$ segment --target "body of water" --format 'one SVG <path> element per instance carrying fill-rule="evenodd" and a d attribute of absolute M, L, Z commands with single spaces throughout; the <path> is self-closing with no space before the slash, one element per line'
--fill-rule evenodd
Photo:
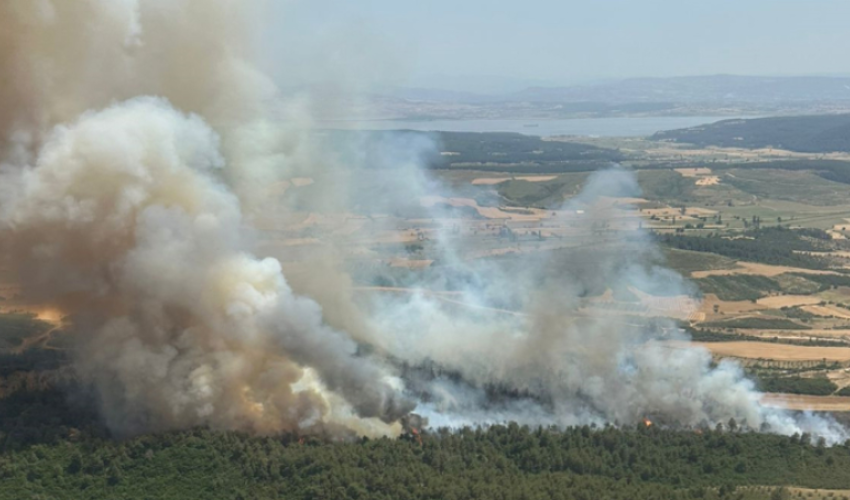
<path fill-rule="evenodd" d="M 321 122 L 322 126 L 333 129 L 445 131 L 458 132 L 512 132 L 542 136 L 565 135 L 610 137 L 647 136 L 656 132 L 689 127 L 729 119 L 746 117 L 690 116 L 686 117 L 638 117 L 588 118 L 545 120 L 367 120 L 338 120 Z"/>

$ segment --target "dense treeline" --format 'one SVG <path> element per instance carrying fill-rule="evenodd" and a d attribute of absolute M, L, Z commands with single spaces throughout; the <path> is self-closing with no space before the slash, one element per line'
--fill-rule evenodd
<path fill-rule="evenodd" d="M 769 377 L 761 376 L 756 380 L 759 390 L 766 392 L 796 394 L 826 396 L 834 393 L 838 388 L 831 380 L 821 377 L 810 377 L 806 378 L 797 376 L 791 377 Z"/>
<path fill-rule="evenodd" d="M 817 153 L 821 152 L 850 151 L 850 114 L 829 115 L 777 117 L 743 120 L 738 119 L 721 121 L 689 128 L 656 133 L 651 139 L 689 143 L 704 147 L 711 146 L 751 148 L 760 148 L 771 147 L 801 152 Z"/>
<path fill-rule="evenodd" d="M 723 301 L 755 300 L 778 292 L 792 294 L 809 295 L 839 287 L 850 287 L 850 276 L 840 275 L 818 275 L 806 273 L 785 273 L 775 277 L 743 274 L 737 275 L 714 275 L 694 280 L 703 294 L 714 294 Z M 816 318 L 815 314 L 796 308 L 781 308 L 786 317 L 807 321 Z M 843 303 L 837 303 L 841 307 L 848 307 Z"/>
<path fill-rule="evenodd" d="M 567 161 L 586 162 L 596 161 L 611 162 L 623 160 L 623 156 L 617 151 L 571 142 L 543 140 L 539 137 L 513 133 L 484 133 L 440 132 L 434 135 L 441 151 L 446 153 L 440 156 L 444 161 L 442 166 L 468 163 L 497 164 L 538 164 L 559 163 Z M 434 164 L 439 167 L 439 163 Z"/>
<path fill-rule="evenodd" d="M 706 237 L 664 234 L 659 238 L 663 244 L 678 249 L 713 253 L 739 260 L 776 265 L 782 265 L 812 269 L 824 269 L 829 267 L 826 260 L 797 252 L 817 251 L 826 249 L 828 235 L 817 229 L 792 230 L 779 227 L 770 227 L 746 232 L 740 238 L 728 238 L 717 235 Z"/>
<path fill-rule="evenodd" d="M 352 156 L 358 160 L 352 167 L 369 168 L 395 168 L 398 160 L 412 160 L 436 169 L 459 167 L 464 168 L 474 165 L 476 170 L 546 172 L 584 172 L 606 167 L 625 158 L 619 151 L 571 142 L 544 140 L 536 136 L 513 133 L 425 132 L 407 130 L 393 131 L 352 131 L 334 130 L 320 133 L 318 138 L 329 155 L 339 154 L 340 160 L 349 159 L 342 164 L 350 165 Z"/>
<path fill-rule="evenodd" d="M 659 416 L 654 426 L 578 427 L 564 430 L 521 427 L 515 424 L 479 429 L 425 431 L 421 440 L 409 433 L 398 439 L 343 439 L 293 436 L 252 437 L 239 433 L 198 430 L 147 435 L 125 440 L 113 438 L 96 417 L 97 400 L 59 374 L 22 373 L 0 381 L 5 390 L 0 396 L 0 499 L 45 498 L 255 499 L 259 498 L 492 499 L 594 499 L 773 499 L 779 490 L 746 487 L 790 485 L 817 488 L 850 488 L 850 444 L 829 448 L 812 436 L 779 436 L 756 433 L 743 422 L 729 421 L 722 426 L 687 429 L 668 428 Z"/>
<path fill-rule="evenodd" d="M 821 287 L 821 291 L 836 287 L 850 287 L 850 276 L 834 274 L 815 274 L 789 273 L 791 274 L 819 284 Z"/>
<path fill-rule="evenodd" d="M 805 338 L 767 337 L 743 334 L 741 333 L 729 333 L 721 331 L 704 328 L 705 323 L 702 323 L 700 328 L 695 328 L 685 324 L 683 328 L 690 336 L 693 341 L 698 342 L 762 342 L 812 347 L 830 347 L 843 346 L 845 342 L 838 340 L 829 340 L 814 338 Z"/>
<path fill-rule="evenodd" d="M 65 351 L 53 349 L 29 349 L 19 354 L 8 352 L 0 352 L 0 377 L 5 377 L 20 371 L 43 370 L 55 370 L 68 363 L 69 359 L 69 353 Z"/>
<path fill-rule="evenodd" d="M 703 326 L 710 328 L 724 328 L 747 329 L 772 330 L 807 330 L 812 328 L 808 326 L 800 324 L 785 318 L 757 317 L 744 317 L 703 323 Z"/>
<path fill-rule="evenodd" d="M 744 486 L 792 485 L 816 488 L 850 488 L 850 450 L 846 446 L 828 447 L 806 435 L 789 437 L 753 433 L 732 420 L 723 429 L 673 430 L 658 427 L 614 428 L 531 429 L 515 425 L 425 433 L 421 441 L 413 437 L 338 442 L 293 436 L 251 437 L 241 434 L 199 430 L 143 436 L 125 441 L 76 436 L 51 445 L 39 444 L 0 453 L 0 499 L 39 498 L 172 498 L 237 499 L 275 498 L 466 499 L 605 499 L 772 498 L 771 491 L 748 489 Z"/>

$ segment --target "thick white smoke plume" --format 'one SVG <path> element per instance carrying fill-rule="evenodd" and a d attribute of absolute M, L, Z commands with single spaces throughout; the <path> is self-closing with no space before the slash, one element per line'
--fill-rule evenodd
<path fill-rule="evenodd" d="M 689 290 L 681 278 L 657 265 L 656 249 L 636 220 L 604 197 L 631 195 L 634 179 L 622 171 L 599 173 L 563 212 L 587 211 L 591 216 L 576 220 L 568 240 L 575 243 L 569 262 L 554 262 L 542 250 L 507 259 L 469 259 L 465 240 L 447 225 L 437 225 L 429 244 L 440 259 L 436 271 L 411 275 L 406 289 L 451 289 L 451 297 L 419 292 L 359 300 L 351 279 L 340 270 L 348 239 L 328 236 L 322 252 L 307 259 L 288 252 L 281 261 L 294 271 L 286 280 L 279 260 L 257 258 L 249 222 L 286 218 L 293 208 L 366 213 L 377 232 L 389 215 L 418 209 L 421 196 L 444 194 L 421 169 L 422 138 L 408 134 L 382 135 L 380 139 L 312 133 L 308 98 L 282 98 L 254 62 L 264 2 L 225 0 L 7 0 L 0 5 L 0 193 L 0 244 L 28 299 L 69 313 L 81 344 L 76 365 L 80 379 L 96 388 L 106 421 L 120 434 L 201 425 L 258 432 L 347 430 L 363 434 L 392 434 L 400 429 L 394 422 L 415 409 L 439 426 L 509 421 L 558 425 L 607 421 L 634 422 L 652 414 L 683 425 L 724 422 L 731 418 L 782 433 L 812 431 L 835 442 L 846 437 L 844 430 L 825 419 L 763 408 L 752 385 L 732 362 L 712 366 L 709 354 L 674 342 L 682 336 L 669 321 L 620 315 L 587 306 L 586 296 L 603 290 L 682 294 Z M 275 182 L 308 175 L 316 185 L 307 196 L 286 190 L 283 203 L 266 198 Z"/>
<path fill-rule="evenodd" d="M 3 87 L 0 100 L 3 140 L 3 194 L 0 216 L 5 253 L 29 296 L 61 307 L 72 314 L 84 340 L 78 365 L 81 378 L 97 387 L 108 423 L 120 433 L 199 425 L 269 432 L 343 425 L 367 433 L 381 432 L 413 407 L 402 399 L 383 365 L 358 355 L 353 339 L 323 323 L 321 308 L 312 300 L 292 294 L 275 259 L 256 259 L 246 252 L 241 203 L 234 191 L 249 199 L 256 179 L 264 180 L 267 167 L 285 168 L 288 155 L 266 148 L 269 126 L 259 108 L 271 86 L 249 62 L 248 38 L 260 5 L 229 1 L 173 0 L 63 2 L 14 0 L 0 6 Z M 274 146 L 282 150 L 293 136 L 281 133 Z"/>

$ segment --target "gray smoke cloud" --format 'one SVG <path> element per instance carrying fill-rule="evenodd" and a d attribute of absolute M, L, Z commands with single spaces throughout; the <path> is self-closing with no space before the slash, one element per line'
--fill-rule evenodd
<path fill-rule="evenodd" d="M 202 425 L 264 433 L 344 429 L 369 436 L 398 434 L 400 419 L 415 409 L 436 425 L 484 424 L 505 421 L 560 425 L 607 421 L 634 422 L 651 415 L 687 426 L 736 420 L 782 433 L 813 432 L 837 443 L 847 432 L 828 419 L 764 408 L 752 384 L 735 363 L 712 365 L 709 353 L 689 346 L 671 320 L 619 313 L 593 297 L 604 293 L 684 297 L 692 291 L 686 282 L 663 266 L 657 249 L 634 215 L 611 198 L 635 195 L 635 178 L 620 169 L 593 174 L 580 194 L 557 211 L 569 229 L 553 242 L 526 243 L 514 255 L 478 258 L 463 219 L 444 207 L 453 190 L 432 179 L 422 165 L 437 146 L 420 135 L 316 133 L 309 92 L 283 96 L 258 67 L 256 42 L 265 2 L 214 0 L 10 0 L 0 5 L 0 72 L 11 77 L 0 80 L 0 239 L 4 258 L 11 263 L 28 298 L 71 314 L 81 344 L 76 371 L 99 392 L 104 417 L 116 432 L 131 433 Z M 439 263 L 427 272 L 413 273 L 392 293 L 363 295 L 346 269 L 354 261 L 359 278 L 376 279 L 374 242 L 396 238 L 414 218 L 427 228 L 427 246 Z M 317 242 L 301 247 L 276 244 L 279 235 Z M 569 246 L 569 260 L 556 260 L 548 250 Z"/>

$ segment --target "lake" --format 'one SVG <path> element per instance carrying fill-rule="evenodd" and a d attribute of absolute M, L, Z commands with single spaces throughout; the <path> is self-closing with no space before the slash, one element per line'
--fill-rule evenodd
<path fill-rule="evenodd" d="M 746 117 L 689 116 L 685 117 L 638 117 L 588 118 L 545 120 L 367 120 L 358 121 L 348 120 L 321 121 L 321 127 L 333 129 L 396 130 L 442 131 L 467 132 L 514 132 L 529 135 L 549 136 L 556 135 L 570 135 L 612 137 L 623 136 L 647 136 L 659 131 L 683 128 L 729 119 Z"/>

